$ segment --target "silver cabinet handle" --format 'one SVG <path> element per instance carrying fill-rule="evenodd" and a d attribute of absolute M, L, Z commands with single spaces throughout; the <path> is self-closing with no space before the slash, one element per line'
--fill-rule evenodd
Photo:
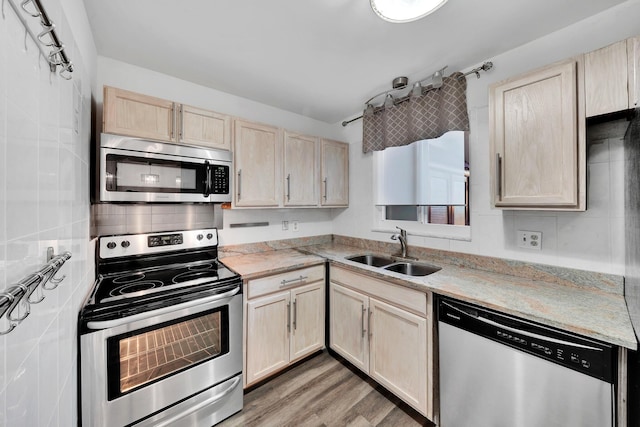
<path fill-rule="evenodd" d="M 280 283 L 280 288 L 284 287 L 290 284 L 297 282 L 301 282 L 307 279 L 309 277 L 307 276 L 300 275 L 298 278 L 290 279 L 283 279 Z"/>
<path fill-rule="evenodd" d="M 297 330 L 297 300 L 294 299 L 293 306 L 293 326 L 294 330 Z"/>
<path fill-rule="evenodd" d="M 323 198 L 326 202 L 327 198 L 327 178 L 325 177 L 323 181 L 324 185 L 324 193 Z"/>
<path fill-rule="evenodd" d="M 496 161 L 495 159 L 496 165 L 496 195 L 499 201 L 501 199 L 502 189 L 502 161 L 500 153 L 496 153 Z"/>
<path fill-rule="evenodd" d="M 369 309 L 368 316 L 368 322 L 369 336 L 370 341 L 372 337 L 371 319 L 372 315 L 372 311 L 373 310 Z"/>
<path fill-rule="evenodd" d="M 237 199 L 240 200 L 241 196 L 241 170 L 240 168 L 237 172 Z"/>
<path fill-rule="evenodd" d="M 291 309 L 291 304 L 289 301 L 287 304 L 287 328 L 288 332 L 291 332 L 291 312 L 290 307 Z"/>
<path fill-rule="evenodd" d="M 175 103 L 173 103 L 172 102 L 170 111 L 171 116 L 170 129 L 170 139 L 173 140 L 174 138 L 175 122 L 176 118 L 175 111 Z"/>
<path fill-rule="evenodd" d="M 361 316 L 361 332 L 363 339 L 364 337 L 366 332 L 364 324 L 365 313 L 366 311 L 364 304 L 362 304 L 361 307 L 362 307 Z"/>
<path fill-rule="evenodd" d="M 288 174 L 286 179 L 287 181 L 287 193 L 286 198 L 287 196 L 287 201 L 290 201 L 290 174 Z"/>
<path fill-rule="evenodd" d="M 178 119 L 180 120 L 179 139 L 179 141 L 182 141 L 183 137 L 184 129 L 183 107 L 183 106 L 181 103 L 179 110 L 179 115 Z"/>

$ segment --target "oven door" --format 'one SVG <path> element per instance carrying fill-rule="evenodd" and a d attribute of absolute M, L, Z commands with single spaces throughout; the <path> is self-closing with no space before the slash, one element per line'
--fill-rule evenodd
<path fill-rule="evenodd" d="M 213 160 L 148 152 L 143 152 L 101 147 L 100 202 L 111 202 L 218 202 L 230 200 L 230 163 Z"/>
<path fill-rule="evenodd" d="M 178 305 L 175 310 L 158 309 L 158 313 L 146 312 L 126 318 L 105 322 L 108 328 L 80 335 L 82 421 L 84 426 L 124 426 L 161 413 L 168 407 L 183 401 L 192 400 L 201 394 L 221 394 L 214 388 L 225 382 L 230 385 L 221 386 L 231 395 L 230 386 L 242 388 L 241 381 L 227 382 L 242 373 L 242 294 L 228 296 L 224 294 Z M 241 406 L 241 392 L 235 392 L 240 398 L 238 410 Z"/>

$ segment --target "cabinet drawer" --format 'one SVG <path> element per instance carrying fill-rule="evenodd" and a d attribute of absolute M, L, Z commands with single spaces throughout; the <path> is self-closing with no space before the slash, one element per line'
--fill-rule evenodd
<path fill-rule="evenodd" d="M 247 298 L 252 298 L 278 291 L 280 290 L 287 289 L 321 280 L 324 280 L 324 265 L 318 265 L 316 266 L 294 270 L 288 272 L 248 281 L 247 285 L 248 293 Z"/>
<path fill-rule="evenodd" d="M 390 283 L 334 266 L 331 266 L 330 275 L 330 281 L 357 290 L 366 294 L 392 303 L 427 318 L 427 295 L 423 292 L 398 285 Z"/>

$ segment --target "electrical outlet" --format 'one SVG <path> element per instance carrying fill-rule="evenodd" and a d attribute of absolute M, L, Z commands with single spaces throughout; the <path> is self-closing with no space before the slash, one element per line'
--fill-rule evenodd
<path fill-rule="evenodd" d="M 528 249 L 541 250 L 542 242 L 542 233 L 533 231 L 527 231 L 517 230 L 517 243 L 518 247 Z"/>
<path fill-rule="evenodd" d="M 292 228 L 293 232 L 295 232 L 299 231 L 299 225 L 297 220 L 293 220 L 295 221 L 292 221 Z"/>
<path fill-rule="evenodd" d="M 282 221 L 282 230 L 286 230 L 285 231 L 289 229 L 289 221 Z"/>

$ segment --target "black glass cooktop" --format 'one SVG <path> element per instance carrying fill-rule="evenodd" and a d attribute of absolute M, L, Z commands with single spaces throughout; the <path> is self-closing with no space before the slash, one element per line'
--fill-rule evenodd
<path fill-rule="evenodd" d="M 94 297 L 94 304 L 100 304 L 121 301 L 141 299 L 159 293 L 169 293 L 173 291 L 180 291 L 192 287 L 199 289 L 205 287 L 215 287 L 217 283 L 224 283 L 233 278 L 237 277 L 237 275 L 215 260 L 194 262 L 187 264 L 178 264 L 107 274 L 99 276 Z"/>

